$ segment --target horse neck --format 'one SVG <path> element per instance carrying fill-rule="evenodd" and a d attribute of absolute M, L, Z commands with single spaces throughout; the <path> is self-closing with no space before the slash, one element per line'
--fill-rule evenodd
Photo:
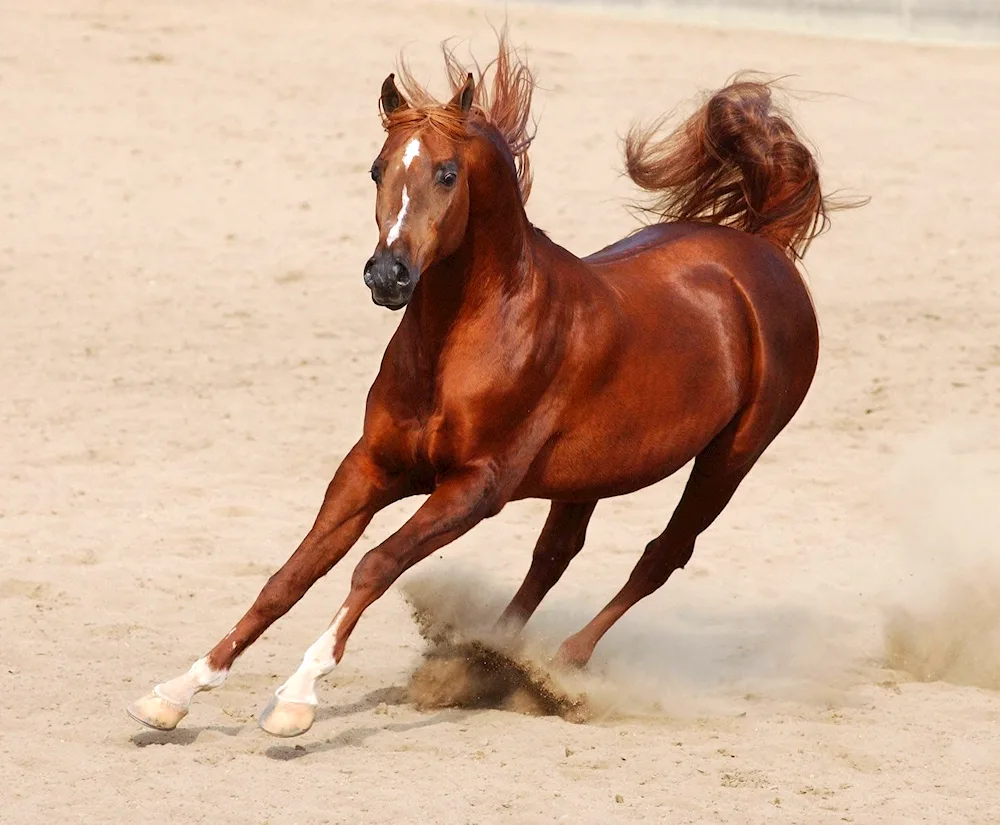
<path fill-rule="evenodd" d="M 532 249 L 535 233 L 527 218 L 515 179 L 506 168 L 498 168 L 494 162 L 470 177 L 470 198 L 469 215 L 464 238 L 456 252 L 429 268 L 422 276 L 407 315 L 411 316 L 414 341 L 426 355 L 433 357 L 442 349 L 448 337 L 463 321 L 475 318 L 480 322 L 489 316 L 490 307 L 507 307 L 519 294 L 531 288 L 531 283 L 536 274 L 532 266 Z"/>

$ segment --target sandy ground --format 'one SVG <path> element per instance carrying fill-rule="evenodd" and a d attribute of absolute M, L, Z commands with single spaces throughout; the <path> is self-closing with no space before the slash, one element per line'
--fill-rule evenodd
<path fill-rule="evenodd" d="M 239 1 L 5 0 L 0 4 L 0 549 L 0 821 L 283 823 L 901 822 L 980 823 L 1000 821 L 1000 578 L 996 560 L 1000 392 L 1000 191 L 996 184 L 1000 51 L 909 46 L 703 30 L 561 10 L 512 9 L 511 24 L 541 78 L 531 218 L 576 253 L 590 252 L 632 229 L 617 140 L 633 117 L 652 118 L 746 67 L 790 75 L 799 121 L 821 151 L 827 186 L 874 196 L 869 208 L 840 215 L 806 258 L 824 337 L 819 374 L 806 404 L 699 544 L 690 567 L 630 614 L 602 642 L 588 678 L 617 708 L 611 717 L 583 725 L 492 710 L 419 713 L 399 697 L 424 648 L 398 588 L 369 611 L 324 690 L 316 727 L 299 740 L 275 741 L 256 728 L 254 717 L 343 599 L 353 562 L 417 506 L 413 501 L 380 514 L 355 551 L 243 657 L 224 690 L 204 696 L 174 734 L 139 730 L 122 709 L 156 682 L 180 673 L 228 629 L 308 528 L 332 470 L 359 432 L 364 396 L 398 317 L 372 306 L 360 270 L 375 241 L 368 167 L 381 141 L 375 106 L 379 84 L 405 45 L 420 76 L 442 89 L 436 43 L 457 34 L 488 58 L 493 40 L 484 11 L 455 5 Z M 541 609 L 533 633 L 554 640 L 585 623 L 623 581 L 646 541 L 663 529 L 684 475 L 598 509 L 585 550 Z M 489 610 L 517 588 L 546 506 L 520 502 L 413 571 L 411 583 Z"/>

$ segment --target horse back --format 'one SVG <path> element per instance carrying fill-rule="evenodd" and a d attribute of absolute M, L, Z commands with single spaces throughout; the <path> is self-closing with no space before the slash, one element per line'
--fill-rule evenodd
<path fill-rule="evenodd" d="M 645 285 L 669 296 L 672 284 L 696 282 L 711 272 L 714 279 L 721 274 L 739 294 L 749 314 L 759 345 L 782 345 L 815 348 L 818 334 L 814 307 L 807 288 L 795 264 L 779 247 L 765 238 L 727 227 L 695 222 L 654 223 L 582 259 L 594 275 L 624 291 L 635 290 L 645 292 Z"/>

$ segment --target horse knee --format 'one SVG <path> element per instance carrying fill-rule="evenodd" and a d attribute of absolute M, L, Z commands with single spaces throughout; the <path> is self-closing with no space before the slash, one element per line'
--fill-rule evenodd
<path fill-rule="evenodd" d="M 675 559 L 675 565 L 674 569 L 683 569 L 693 556 L 694 542 L 692 541 L 685 546 L 681 547 L 677 553 Z"/>
<path fill-rule="evenodd" d="M 537 552 L 533 555 L 531 566 L 535 572 L 546 574 L 554 574 L 561 575 L 568 567 L 572 559 L 579 550 L 572 541 L 561 540 L 542 552 Z"/>
<path fill-rule="evenodd" d="M 402 572 L 399 560 L 391 555 L 376 548 L 365 554 L 356 566 L 352 576 L 352 590 L 368 590 L 379 594 L 385 591 Z"/>
<path fill-rule="evenodd" d="M 289 600 L 288 583 L 277 573 L 269 578 L 258 595 L 252 609 L 260 616 L 267 620 L 273 620 L 281 616 L 287 609 L 287 604 Z"/>
<path fill-rule="evenodd" d="M 637 584 L 650 593 L 662 586 L 676 570 L 684 568 L 693 555 L 694 540 L 680 544 L 665 541 L 661 538 L 654 540 L 648 544 L 632 575 Z"/>

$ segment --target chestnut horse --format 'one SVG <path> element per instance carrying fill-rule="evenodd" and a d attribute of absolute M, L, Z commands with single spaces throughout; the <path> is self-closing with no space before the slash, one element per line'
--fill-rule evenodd
<path fill-rule="evenodd" d="M 813 379 L 818 353 L 818 321 L 795 261 L 828 222 L 816 162 L 786 117 L 773 110 L 769 85 L 742 79 L 716 92 L 672 134 L 632 127 L 624 147 L 631 179 L 653 195 L 657 222 L 586 258 L 577 258 L 530 223 L 524 210 L 530 187 L 528 120 L 533 77 L 502 38 L 489 85 L 445 56 L 454 96 L 446 103 L 435 102 L 405 69 L 383 83 L 379 105 L 387 138 L 373 166 L 379 241 L 363 273 L 375 304 L 404 312 L 367 398 L 363 432 L 334 475 L 313 527 L 233 629 L 183 675 L 160 685 L 128 709 L 136 720 L 163 731 L 176 727 L 196 693 L 221 686 L 236 658 L 349 552 L 377 511 L 408 495 L 428 495 L 406 524 L 359 560 L 344 604 L 260 717 L 262 729 L 283 737 L 308 730 L 316 708 L 315 682 L 338 665 L 359 618 L 406 570 L 515 500 L 532 497 L 552 501 L 527 574 L 499 622 L 512 633 L 521 629 L 579 551 L 598 500 L 646 488 L 694 460 L 686 488 L 664 531 L 647 545 L 627 582 L 590 623 L 562 643 L 556 661 L 583 667 L 610 626 L 690 560 L 696 539 L 718 517 L 749 470 L 798 409 Z"/>

